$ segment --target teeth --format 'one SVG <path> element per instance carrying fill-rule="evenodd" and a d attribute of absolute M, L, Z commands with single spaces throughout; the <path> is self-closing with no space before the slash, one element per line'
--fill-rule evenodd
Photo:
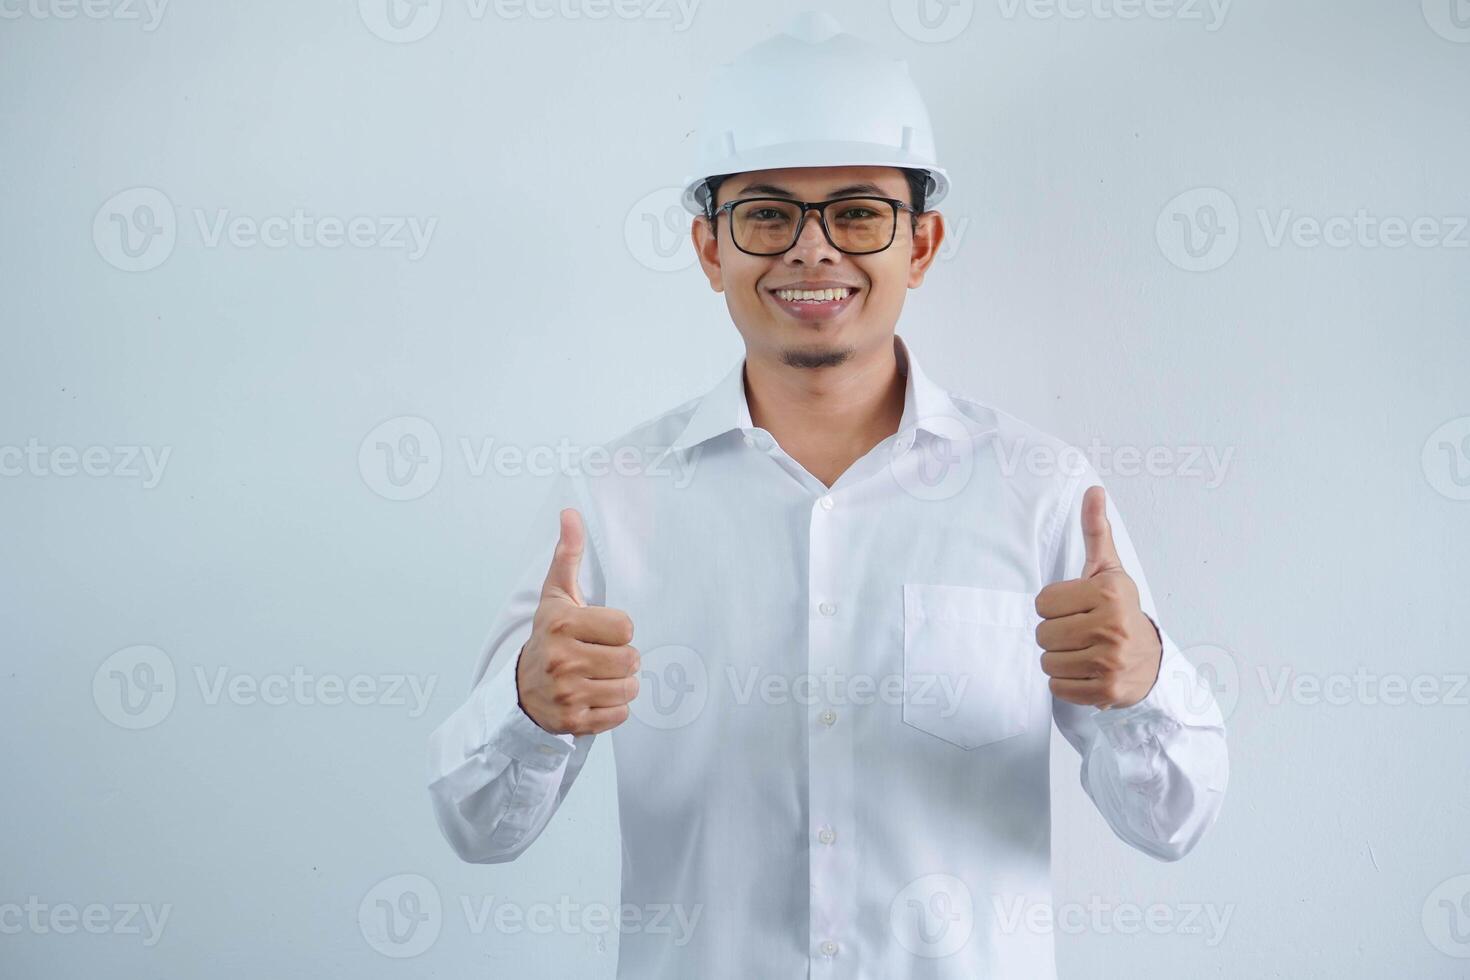
<path fill-rule="evenodd" d="M 784 301 L 809 301 L 813 302 L 830 301 L 845 298 L 855 290 L 848 288 L 833 288 L 831 289 L 809 290 L 785 289 L 776 290 L 776 295 Z"/>

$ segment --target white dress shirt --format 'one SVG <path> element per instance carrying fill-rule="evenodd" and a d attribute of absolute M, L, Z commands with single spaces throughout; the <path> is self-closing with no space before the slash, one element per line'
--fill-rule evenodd
<path fill-rule="evenodd" d="M 1080 784 L 1120 840 L 1165 862 L 1183 857 L 1215 821 L 1229 777 L 1224 724 L 1215 701 L 1166 631 L 1159 680 L 1138 704 L 1105 711 L 1054 699 L 1039 663 L 1034 598 L 1045 584 L 1079 576 L 1085 559 L 1079 512 L 1084 489 L 1101 481 L 1079 452 L 1000 411 L 944 390 L 926 377 L 905 341 L 894 338 L 907 393 L 899 430 L 858 460 L 828 489 L 751 421 L 743 385 L 743 358 L 714 389 L 606 443 L 609 454 L 558 480 L 536 532 L 544 543 L 493 625 L 467 701 L 431 735 L 429 788 L 442 831 L 460 857 L 471 862 L 510 862 L 535 841 L 573 785 L 597 736 L 552 735 L 518 708 L 513 666 L 530 626 L 556 541 L 560 506 L 577 506 L 589 534 L 579 579 L 587 603 L 624 609 L 634 622 L 641 686 L 627 722 L 612 730 L 622 841 L 622 922 L 618 977 L 642 980 L 705 978 L 1050 978 L 1055 976 L 1051 912 L 1049 739 L 1052 720 L 1081 757 Z M 1120 560 L 1137 585 L 1144 613 L 1161 626 L 1140 562 L 1109 494 L 1107 511 Z"/>

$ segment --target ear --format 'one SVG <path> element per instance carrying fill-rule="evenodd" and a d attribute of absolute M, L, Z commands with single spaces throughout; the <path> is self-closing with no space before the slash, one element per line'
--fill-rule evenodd
<path fill-rule="evenodd" d="M 917 225 L 914 229 L 909 274 L 907 284 L 909 288 L 915 288 L 921 285 L 929 268 L 937 256 L 940 246 L 945 238 L 946 228 L 942 214 L 937 211 L 927 211 L 917 216 Z"/>
<path fill-rule="evenodd" d="M 694 217 L 691 229 L 691 236 L 699 262 L 715 292 L 723 292 L 723 277 L 719 251 L 719 242 L 716 236 L 714 227 L 707 215 L 699 215 Z"/>

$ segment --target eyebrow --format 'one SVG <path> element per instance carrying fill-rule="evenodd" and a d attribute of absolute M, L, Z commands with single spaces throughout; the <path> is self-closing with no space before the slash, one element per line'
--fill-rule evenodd
<path fill-rule="evenodd" d="M 825 196 L 829 199 L 857 194 L 873 194 L 879 196 L 888 196 L 888 192 L 877 185 L 869 182 L 864 182 L 845 186 L 831 191 Z M 753 193 L 795 198 L 797 196 L 787 188 L 775 185 L 757 183 L 747 185 L 738 192 L 743 195 Z"/>

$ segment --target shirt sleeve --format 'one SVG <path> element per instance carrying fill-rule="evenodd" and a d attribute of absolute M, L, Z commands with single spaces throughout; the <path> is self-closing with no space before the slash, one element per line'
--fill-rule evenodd
<path fill-rule="evenodd" d="M 1060 731 L 1081 756 L 1081 785 L 1119 839 L 1162 861 L 1177 861 L 1192 849 L 1216 819 L 1224 798 L 1229 772 L 1224 720 L 1212 693 L 1162 625 L 1146 577 L 1125 526 L 1109 492 L 1106 511 L 1119 558 L 1138 588 L 1141 608 L 1158 629 L 1163 649 L 1159 673 L 1152 690 L 1139 702 L 1125 707 L 1101 709 L 1053 698 L 1053 717 Z M 1085 560 L 1085 544 L 1081 529 L 1081 503 L 1086 487 L 1103 483 L 1086 463 L 1064 492 L 1052 533 L 1055 543 L 1048 582 L 1080 577 Z"/>
<path fill-rule="evenodd" d="M 596 735 L 553 734 L 540 727 L 519 705 L 516 683 L 516 661 L 532 630 L 532 621 L 559 534 L 559 510 L 575 506 L 582 514 L 588 540 L 578 575 L 582 594 L 589 606 L 605 604 L 605 587 L 592 514 L 586 504 L 585 484 L 559 474 L 533 526 L 531 555 L 508 599 L 496 617 L 481 651 L 468 698 L 430 735 L 428 759 L 429 792 L 441 831 L 461 859 L 480 864 L 512 861 L 537 838 L 560 805 L 586 761 Z"/>

